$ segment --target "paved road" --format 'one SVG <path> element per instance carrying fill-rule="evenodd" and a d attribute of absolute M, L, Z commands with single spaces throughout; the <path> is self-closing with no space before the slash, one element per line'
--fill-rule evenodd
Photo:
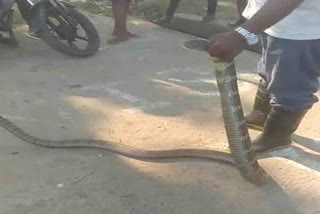
<path fill-rule="evenodd" d="M 107 46 L 106 41 L 112 30 L 112 23 L 110 19 L 97 16 L 92 18 L 99 29 L 102 39 L 102 48 L 98 55 L 88 59 L 73 59 L 55 52 L 39 41 L 25 37 L 26 28 L 22 27 L 18 29 L 18 37 L 21 43 L 19 48 L 11 49 L 4 45 L 0 46 L 0 61 L 1 65 L 0 94 L 1 102 L 0 113 L 18 124 L 29 132 L 39 137 L 56 139 L 73 138 L 100 138 L 148 149 L 192 148 L 227 149 L 220 108 L 219 98 L 214 80 L 210 58 L 203 53 L 188 51 L 180 47 L 183 42 L 193 37 L 164 29 L 147 22 L 132 19 L 129 27 L 141 37 L 117 46 Z M 185 160 L 181 162 L 172 161 L 150 162 L 134 160 L 118 156 L 105 151 L 85 149 L 47 149 L 25 143 L 1 129 L 0 160 L 0 213 L 7 214 L 68 214 L 103 214 L 205 214 L 302 213 L 314 214 L 320 212 L 319 122 L 314 118 L 319 118 L 319 106 L 316 106 L 306 119 L 296 138 L 303 145 L 297 144 L 291 148 L 275 154 L 282 157 L 260 161 L 271 177 L 270 182 L 263 186 L 255 186 L 245 181 L 234 168 L 214 162 Z M 245 52 L 237 60 L 237 66 L 241 77 L 255 81 L 255 67 L 259 56 Z M 255 85 L 241 80 L 239 84 L 245 112 L 250 109 L 255 91 Z"/>

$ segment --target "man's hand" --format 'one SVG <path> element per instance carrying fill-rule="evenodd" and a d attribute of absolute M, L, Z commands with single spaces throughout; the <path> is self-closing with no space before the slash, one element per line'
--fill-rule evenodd
<path fill-rule="evenodd" d="M 239 33 L 235 32 L 228 32 L 230 33 L 219 34 L 210 38 L 210 43 L 207 47 L 207 50 L 212 57 L 216 57 L 222 60 L 223 61 L 225 61 L 229 62 L 233 60 L 233 58 L 242 52 L 246 45 L 246 41 Z"/>

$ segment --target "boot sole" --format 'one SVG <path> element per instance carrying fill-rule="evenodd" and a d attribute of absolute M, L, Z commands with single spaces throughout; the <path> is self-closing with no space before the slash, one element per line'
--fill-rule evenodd
<path fill-rule="evenodd" d="M 284 146 L 283 146 L 271 149 L 261 152 L 260 153 L 256 152 L 256 154 L 260 155 L 261 154 L 269 153 L 275 151 L 285 149 L 290 147 L 291 145 L 292 144 Z"/>
<path fill-rule="evenodd" d="M 259 131 L 263 131 L 263 127 L 257 125 L 251 124 L 247 124 L 247 126 L 250 130 L 251 129 Z"/>

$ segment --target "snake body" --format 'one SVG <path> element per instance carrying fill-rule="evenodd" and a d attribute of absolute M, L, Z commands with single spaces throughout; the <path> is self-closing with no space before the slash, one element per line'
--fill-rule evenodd
<path fill-rule="evenodd" d="M 223 152 L 211 150 L 197 149 L 184 149 L 162 150 L 148 150 L 140 149 L 126 145 L 121 143 L 117 143 L 109 141 L 92 139 L 84 139 L 62 140 L 50 140 L 42 139 L 32 136 L 12 122 L 4 117 L 0 116 L 0 125 L 15 136 L 24 141 L 35 145 L 52 148 L 96 148 L 103 149 L 125 156 L 138 159 L 154 159 L 177 158 L 192 158 L 209 159 L 213 160 L 220 161 L 231 164 L 235 164 L 234 160 L 231 155 L 231 154 Z"/>
<path fill-rule="evenodd" d="M 243 176 L 250 181 L 254 183 L 258 183 L 264 180 L 267 176 L 264 171 L 259 165 L 255 153 L 251 149 L 250 139 L 244 118 L 237 83 L 237 79 L 234 62 L 229 63 L 225 63 L 218 60 L 214 59 L 217 82 L 220 94 L 224 122 L 231 154 L 223 152 L 211 150 L 195 149 L 154 150 L 148 150 L 140 149 L 119 143 L 111 142 L 103 140 L 89 139 L 59 140 L 50 140 L 42 139 L 32 136 L 4 117 L 0 116 L 0 125 L 8 131 L 20 139 L 29 143 L 41 146 L 53 148 L 82 148 L 80 147 L 105 149 L 118 154 L 133 158 L 142 159 L 184 158 L 196 158 L 216 160 L 235 165 Z M 185 43 L 185 47 L 191 49 L 204 50 L 209 41 L 206 40 L 191 40 Z"/>

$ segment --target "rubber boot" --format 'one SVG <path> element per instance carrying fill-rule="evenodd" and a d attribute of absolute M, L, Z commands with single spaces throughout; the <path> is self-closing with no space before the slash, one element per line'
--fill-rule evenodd
<path fill-rule="evenodd" d="M 270 112 L 265 123 L 263 131 L 256 139 L 252 141 L 252 147 L 255 152 L 259 154 L 288 147 L 291 145 L 292 141 L 291 136 L 295 132 L 304 116 L 309 109 L 303 109 L 295 111 L 287 111 L 279 107 L 272 107 Z"/>
<path fill-rule="evenodd" d="M 262 131 L 266 120 L 271 108 L 270 103 L 270 95 L 267 91 L 267 85 L 265 81 L 264 80 L 260 80 L 254 103 L 253 111 L 244 117 L 247 123 L 248 128 L 257 130 Z"/>

